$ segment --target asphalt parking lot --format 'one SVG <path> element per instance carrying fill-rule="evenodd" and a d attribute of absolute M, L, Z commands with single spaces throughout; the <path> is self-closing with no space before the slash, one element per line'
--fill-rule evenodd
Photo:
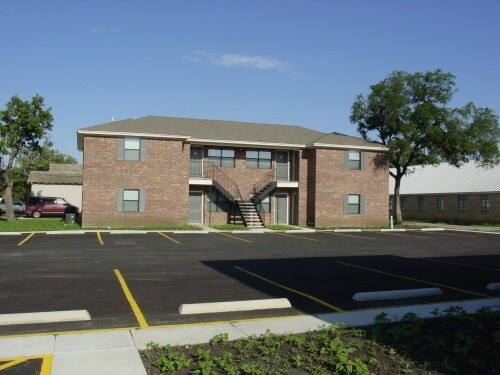
<path fill-rule="evenodd" d="M 145 327 L 308 314 L 316 314 L 404 305 L 500 297 L 500 291 L 486 289 L 487 284 L 500 282 L 500 236 L 494 234 L 450 231 L 430 232 L 405 232 L 303 233 L 230 233 L 186 234 L 160 233 L 112 234 L 108 232 L 77 234 L 29 234 L 0 236 L 0 261 L 3 269 L 0 275 L 0 314 L 10 314 L 75 310 L 87 310 L 91 320 L 57 323 L 0 325 L 0 337 L 23 334 Z M 266 299 L 268 298 L 288 298 L 293 308 L 189 315 L 179 315 L 178 308 L 182 304 Z M 367 301 L 354 301 L 353 294 L 363 292 L 427 288 L 441 288 L 444 295 L 425 297 Z"/>

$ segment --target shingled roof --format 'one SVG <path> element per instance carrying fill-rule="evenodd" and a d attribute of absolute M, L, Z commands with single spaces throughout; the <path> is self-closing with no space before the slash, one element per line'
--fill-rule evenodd
<path fill-rule="evenodd" d="M 254 123 L 230 121 L 193 119 L 155 116 L 148 116 L 143 118 L 122 120 L 84 128 L 78 130 L 78 149 L 83 150 L 83 135 L 115 136 L 127 136 L 167 138 L 184 140 L 191 143 L 241 145 L 268 146 L 295 148 L 334 146 L 344 147 L 351 146 L 384 149 L 380 144 L 365 141 L 355 137 L 334 133 L 328 134 L 305 128 L 300 126 Z"/>
<path fill-rule="evenodd" d="M 83 180 L 83 170 L 81 165 L 71 164 L 50 164 L 49 171 L 30 171 L 28 179 L 28 183 L 51 184 L 82 184 Z"/>

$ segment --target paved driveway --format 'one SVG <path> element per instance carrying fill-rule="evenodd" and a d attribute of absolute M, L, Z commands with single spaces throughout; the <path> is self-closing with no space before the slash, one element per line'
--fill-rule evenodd
<path fill-rule="evenodd" d="M 420 232 L 396 232 L 249 234 L 220 233 L 200 234 L 146 233 L 134 234 L 89 233 L 79 234 L 0 236 L 0 314 L 7 314 L 75 310 L 87 310 L 92 318 L 88 321 L 57 323 L 0 325 L 0 336 L 42 332 L 59 332 L 154 326 L 333 312 L 444 301 L 491 298 L 500 297 L 500 292 L 486 289 L 487 284 L 500 282 L 500 239 L 499 235 L 451 231 L 439 232 Z M 290 299 L 293 308 L 230 313 L 182 315 L 177 311 L 181 304 L 276 298 Z M 353 301 L 354 293 L 421 288 L 440 288 L 444 295 L 428 297 L 366 301 Z"/>

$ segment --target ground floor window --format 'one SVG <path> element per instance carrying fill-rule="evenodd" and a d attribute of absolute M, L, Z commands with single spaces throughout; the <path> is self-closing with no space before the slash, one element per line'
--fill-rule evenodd
<path fill-rule="evenodd" d="M 466 196 L 462 195 L 459 195 L 458 198 L 458 211 L 460 211 L 462 212 L 467 210 L 467 200 Z"/>
<path fill-rule="evenodd" d="M 485 195 L 482 195 L 481 198 L 481 212 L 490 212 L 490 200 L 489 196 Z"/>
<path fill-rule="evenodd" d="M 347 209 L 348 207 L 347 212 L 349 214 L 360 214 L 360 195 L 350 195 L 348 196 Z"/>
<path fill-rule="evenodd" d="M 400 204 L 401 202 L 401 210 L 403 211 L 407 211 L 408 207 L 408 197 L 401 197 Z"/>
<path fill-rule="evenodd" d="M 444 211 L 444 198 L 442 196 L 438 196 L 437 199 L 437 211 Z"/>
<path fill-rule="evenodd" d="M 116 207 L 118 212 L 145 212 L 145 189 L 117 189 L 117 203 Z"/>
<path fill-rule="evenodd" d="M 425 197 L 418 197 L 418 210 L 421 211 L 425 211 L 426 207 L 426 204 Z"/>
<path fill-rule="evenodd" d="M 220 193 L 216 191 L 213 191 L 208 194 L 207 199 L 208 197 L 208 211 L 211 212 L 227 212 L 228 210 L 228 200 Z"/>
<path fill-rule="evenodd" d="M 258 210 L 261 212 L 265 213 L 269 213 L 270 211 L 270 198 L 271 197 L 267 196 L 263 199 L 262 199 L 258 205 Z"/>

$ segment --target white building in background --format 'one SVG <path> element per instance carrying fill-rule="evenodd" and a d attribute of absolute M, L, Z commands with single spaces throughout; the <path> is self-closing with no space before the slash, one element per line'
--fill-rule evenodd
<path fill-rule="evenodd" d="M 29 173 L 28 181 L 31 185 L 31 196 L 40 196 L 59 197 L 63 198 L 68 202 L 81 209 L 82 205 L 82 192 L 83 170 L 82 165 L 70 164 L 50 164 L 49 171 L 33 171 Z"/>

